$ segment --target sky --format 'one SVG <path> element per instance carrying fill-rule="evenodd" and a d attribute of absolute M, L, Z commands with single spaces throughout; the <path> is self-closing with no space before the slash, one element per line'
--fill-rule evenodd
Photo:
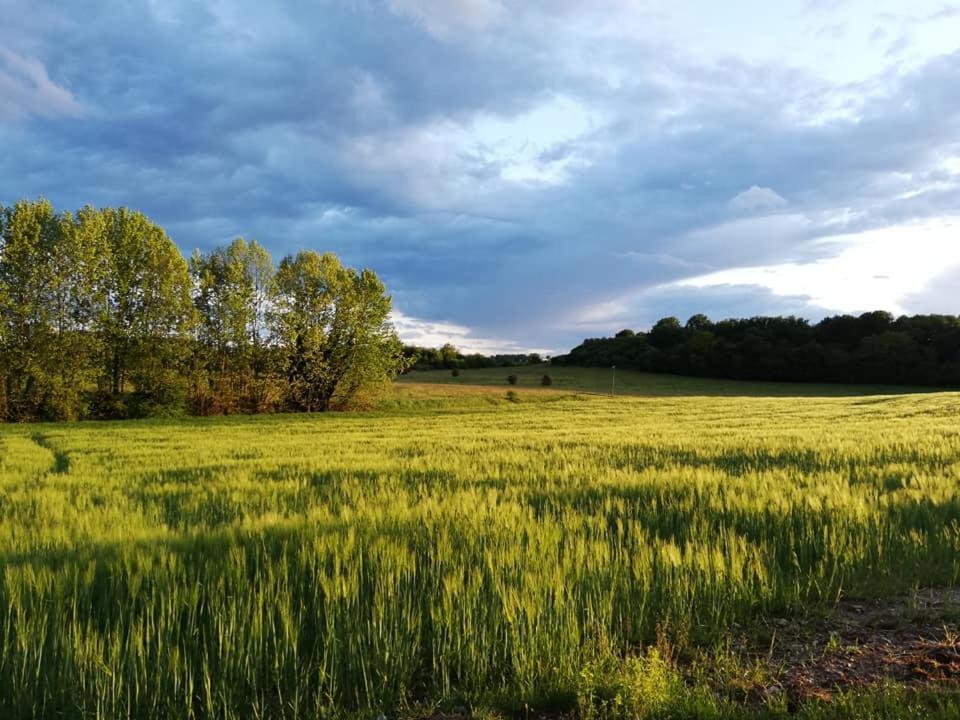
<path fill-rule="evenodd" d="M 375 269 L 393 294 L 396 326 L 405 341 L 482 352 L 563 352 L 586 338 L 648 327 L 660 317 L 796 315 L 815 320 L 830 314 L 885 309 L 896 313 L 960 313 L 960 4 L 937 0 L 783 0 L 779 1 L 491 0 L 84 1 L 0 0 L 0 205 L 44 195 L 59 209 L 122 205 L 142 210 L 165 228 L 185 253 L 213 248 L 239 236 L 258 239 L 278 258 L 301 249 L 336 252 L 346 263 Z"/>

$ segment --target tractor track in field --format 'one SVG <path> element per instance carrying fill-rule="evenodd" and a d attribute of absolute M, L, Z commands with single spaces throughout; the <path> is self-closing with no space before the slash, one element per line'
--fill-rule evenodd
<path fill-rule="evenodd" d="M 58 449 L 50 442 L 48 437 L 41 433 L 35 432 L 30 435 L 32 441 L 45 450 L 51 453 L 53 457 L 53 463 L 50 472 L 54 474 L 65 474 L 69 472 L 70 466 L 70 459 L 67 453 Z"/>

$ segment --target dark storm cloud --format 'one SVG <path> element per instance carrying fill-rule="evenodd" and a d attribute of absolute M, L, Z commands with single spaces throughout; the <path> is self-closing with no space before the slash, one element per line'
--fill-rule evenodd
<path fill-rule="evenodd" d="M 652 291 L 678 279 L 735 266 L 814 260 L 825 250 L 809 241 L 833 232 L 851 232 L 949 212 L 957 206 L 957 182 L 940 161 L 958 148 L 960 53 L 935 59 L 909 74 L 880 74 L 859 85 L 835 86 L 799 70 L 736 60 L 696 61 L 655 39 L 590 33 L 577 3 L 430 2 L 410 0 L 228 5 L 165 2 L 87 3 L 74 9 L 27 8 L 20 0 L 0 0 L 5 23 L 0 40 L 8 55 L 0 65 L 0 88 L 9 87 L 0 117 L 0 202 L 43 194 L 65 209 L 88 203 L 137 206 L 165 225 L 184 250 L 212 246 L 238 234 L 259 238 L 278 255 L 305 247 L 335 250 L 351 263 L 371 265 L 384 275 L 405 315 L 467 325 L 481 335 L 538 347 L 561 347 L 583 329 L 583 316 L 613 323 L 592 311 L 625 296 L 648 299 L 647 307 L 629 306 L 638 326 L 668 305 L 722 314 L 731 296 L 688 288 Z M 513 145 L 483 125 L 492 118 L 508 125 L 562 97 L 591 115 L 589 124 L 566 135 L 552 127 L 565 119 L 554 113 L 515 132 L 557 138 L 528 153 L 534 176 L 517 181 L 514 155 L 528 152 L 522 137 Z M 765 308 L 813 312 L 802 298 L 771 302 L 768 291 L 736 290 Z M 756 187 L 750 202 L 731 202 Z M 783 203 L 754 203 L 777 196 Z"/>

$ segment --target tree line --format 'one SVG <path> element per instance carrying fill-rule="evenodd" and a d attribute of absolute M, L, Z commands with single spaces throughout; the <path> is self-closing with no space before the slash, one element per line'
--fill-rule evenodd
<path fill-rule="evenodd" d="M 327 410 L 360 404 L 406 365 L 401 344 L 390 321 L 391 300 L 375 272 L 345 267 L 335 255 L 308 250 L 284 257 L 276 266 L 264 246 L 241 238 L 207 253 L 196 251 L 187 261 L 163 229 L 139 212 L 124 208 L 83 208 L 76 212 L 58 212 L 44 199 L 0 208 L 0 416 L 9 421 L 136 417 L 185 413 L 212 414 Z"/>
<path fill-rule="evenodd" d="M 923 315 L 895 317 L 886 311 L 875 311 L 856 316 L 843 315 L 826 318 L 815 324 L 796 317 L 757 317 L 713 322 L 703 314 L 693 316 L 683 325 L 675 316 L 659 320 L 649 332 L 620 331 L 612 338 L 588 339 L 566 355 L 553 358 L 553 364 L 601 367 L 615 366 L 645 371 L 730 379 L 843 383 L 900 384 L 960 388 L 960 318 L 950 315 Z"/>
<path fill-rule="evenodd" d="M 503 354 L 485 355 L 478 353 L 464 354 L 453 345 L 448 343 L 439 348 L 432 348 L 409 345 L 404 346 L 403 352 L 407 360 L 407 370 L 415 370 L 448 369 L 452 370 L 480 368 L 515 367 L 540 363 L 544 361 L 538 353 L 520 354 Z"/>

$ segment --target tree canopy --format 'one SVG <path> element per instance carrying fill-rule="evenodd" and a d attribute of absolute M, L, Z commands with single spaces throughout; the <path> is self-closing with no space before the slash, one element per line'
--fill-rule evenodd
<path fill-rule="evenodd" d="M 241 239 L 206 253 L 196 251 L 188 263 L 164 230 L 141 213 L 124 208 L 84 208 L 75 213 L 56 212 L 48 200 L 22 201 L 0 210 L 0 415 L 10 421 L 136 416 L 189 412 L 200 414 L 284 410 L 325 410 L 349 406 L 364 389 L 378 385 L 402 369 L 406 361 L 390 319 L 391 299 L 374 271 L 345 268 L 335 255 L 305 251 L 283 258 L 276 268 L 268 252 L 258 242 Z"/>

